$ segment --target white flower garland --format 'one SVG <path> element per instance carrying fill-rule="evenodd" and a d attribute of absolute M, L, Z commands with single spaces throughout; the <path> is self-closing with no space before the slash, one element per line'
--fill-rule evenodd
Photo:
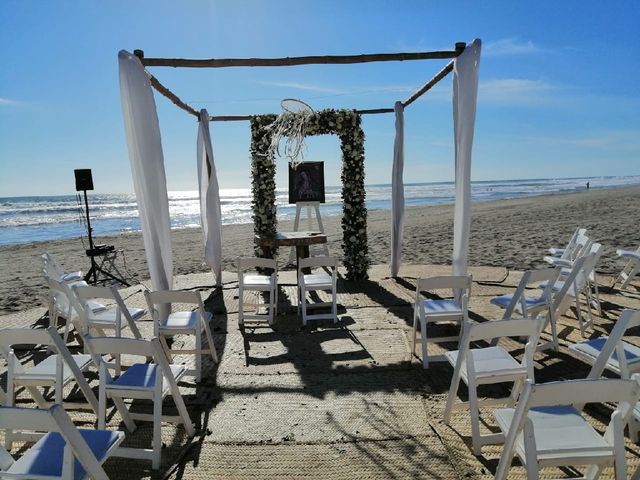
<path fill-rule="evenodd" d="M 352 110 L 338 110 L 328 109 L 307 116 L 305 135 L 335 134 L 341 139 L 342 161 L 341 179 L 342 183 L 343 215 L 342 219 L 343 235 L 342 245 L 344 254 L 343 263 L 346 267 L 348 279 L 359 280 L 368 278 L 369 260 L 366 223 L 367 219 L 367 210 L 365 204 L 364 172 L 364 133 L 361 127 L 361 116 Z M 270 148 L 272 139 L 269 127 L 276 119 L 276 115 L 253 116 L 251 122 L 252 142 L 251 146 L 252 164 L 252 181 L 254 220 L 254 232 L 259 235 L 268 235 L 276 232 L 276 201 L 275 166 L 273 152 Z M 262 254 L 262 250 L 256 249 L 258 255 Z"/>

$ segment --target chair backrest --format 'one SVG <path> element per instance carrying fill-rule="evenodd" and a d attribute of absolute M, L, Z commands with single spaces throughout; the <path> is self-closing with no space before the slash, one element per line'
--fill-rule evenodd
<path fill-rule="evenodd" d="M 534 379 L 533 359 L 539 336 L 543 327 L 544 318 L 525 318 L 521 319 L 511 319 L 473 323 L 465 323 L 457 363 L 467 360 L 468 364 L 473 362 L 469 353 L 472 342 L 483 341 L 490 341 L 508 337 L 526 337 L 527 341 L 525 348 L 525 353 L 522 358 L 521 363 L 527 369 L 529 378 Z M 460 371 L 458 365 L 456 365 L 456 371 Z M 469 365 L 467 367 L 469 372 Z"/>
<path fill-rule="evenodd" d="M 239 257 L 237 260 L 237 266 L 239 272 L 245 271 L 250 269 L 261 268 L 273 270 L 275 272 L 277 272 L 277 261 L 273 259 L 258 257 Z"/>
<path fill-rule="evenodd" d="M 558 278 L 561 270 L 554 268 L 544 268 L 546 269 L 530 270 L 525 272 L 517 288 L 512 297 L 511 301 L 504 312 L 503 319 L 509 319 L 519 303 L 524 316 L 527 311 L 527 307 L 525 291 L 529 286 L 543 282 L 547 282 L 539 299 L 542 300 L 550 306 L 552 301 L 553 293 L 553 286 Z"/>
<path fill-rule="evenodd" d="M 149 340 L 115 337 L 97 337 L 86 335 L 84 337 L 88 349 L 92 356 L 96 357 L 108 354 L 113 355 L 126 355 L 149 358 L 154 358 L 158 352 L 154 348 L 154 342 Z"/>
<path fill-rule="evenodd" d="M 65 318 L 68 322 L 73 313 L 74 309 L 72 294 L 69 286 L 65 283 L 57 279 L 45 275 L 45 280 L 50 290 L 50 294 L 51 298 L 54 303 L 51 306 L 57 309 L 61 312 L 65 312 Z M 54 312 L 49 312 L 49 315 L 54 315 Z"/>
<path fill-rule="evenodd" d="M 615 352 L 621 373 L 628 372 L 627 362 L 627 358 L 622 340 L 627 330 L 640 326 L 640 310 L 625 309 L 620 316 L 602 348 L 587 377 L 588 379 L 599 378 L 602 374 L 610 358 Z"/>
<path fill-rule="evenodd" d="M 566 256 L 561 257 L 567 260 L 573 261 L 579 257 L 587 253 L 589 248 L 593 242 L 586 234 L 579 233 L 576 237 L 574 245 L 566 251 Z"/>
<path fill-rule="evenodd" d="M 65 272 L 62 269 L 48 252 L 44 252 L 41 256 L 43 264 L 43 272 L 45 276 L 60 281 Z"/>
<path fill-rule="evenodd" d="M 165 321 L 171 312 L 171 306 L 175 303 L 195 305 L 203 319 L 205 314 L 204 305 L 199 291 L 167 290 L 161 290 L 152 292 L 146 290 L 144 294 L 148 307 L 156 325 Z"/>
<path fill-rule="evenodd" d="M 471 291 L 472 278 L 469 274 L 468 276 L 441 276 L 422 278 L 418 278 L 416 290 L 416 301 L 420 299 L 421 292 L 446 289 L 452 289 L 452 296 L 456 296 L 456 292 L 461 292 L 469 298 Z"/>
<path fill-rule="evenodd" d="M 31 430 L 39 432 L 56 432 L 60 434 L 65 442 L 63 466 L 61 474 L 57 477 L 58 472 L 49 472 L 43 473 L 43 477 L 69 479 L 74 478 L 75 468 L 73 458 L 77 460 L 92 479 L 97 480 L 108 480 L 108 476 L 84 439 L 76 428 L 69 416 L 61 405 L 55 404 L 49 410 L 12 407 L 0 407 L 0 429 L 11 430 Z M 6 470 L 13 464 L 14 460 L 4 447 L 0 446 L 0 470 Z M 33 474 L 26 474 L 12 473 L 10 478 L 33 478 Z M 45 456 L 40 456 L 36 458 L 43 460 Z"/>
<path fill-rule="evenodd" d="M 337 267 L 337 258 L 329 256 L 314 256 L 316 257 L 298 258 L 298 269 L 299 271 L 305 268 L 324 267 L 330 268 L 335 271 Z"/>
<path fill-rule="evenodd" d="M 531 381 L 527 380 L 515 410 L 505 442 L 500 462 L 495 475 L 495 479 L 504 479 L 510 465 L 515 447 L 516 438 L 525 427 L 529 410 L 536 407 L 545 407 L 560 406 L 589 403 L 615 403 L 616 407 L 611 420 L 603 436 L 611 445 L 615 441 L 624 441 L 623 432 L 615 436 L 612 431 L 616 426 L 624 428 L 632 413 L 634 406 L 640 397 L 640 375 L 635 375 L 630 379 L 602 379 L 568 380 L 543 384 L 535 384 Z M 620 446 L 624 453 L 624 445 Z"/>

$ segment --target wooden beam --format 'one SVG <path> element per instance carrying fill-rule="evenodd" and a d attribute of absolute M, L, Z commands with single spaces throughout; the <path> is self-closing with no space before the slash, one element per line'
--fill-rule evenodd
<path fill-rule="evenodd" d="M 307 56 L 297 57 L 263 58 L 191 59 L 167 58 L 146 58 L 143 51 L 136 50 L 137 55 L 145 67 L 160 67 L 211 68 L 242 67 L 267 67 L 292 66 L 318 64 L 353 64 L 392 61 L 407 61 L 431 59 L 445 59 L 457 57 L 464 49 L 464 43 L 456 43 L 456 49 L 449 51 L 417 52 L 350 55 Z"/>
<path fill-rule="evenodd" d="M 442 79 L 452 71 L 454 66 L 454 61 L 452 60 L 439 72 L 430 80 L 418 90 L 410 97 L 402 103 L 405 108 L 412 103 L 429 90 L 434 86 Z"/>
<path fill-rule="evenodd" d="M 199 118 L 199 112 L 192 107 L 185 103 L 176 95 L 163 85 L 152 75 L 147 71 L 149 78 L 154 89 L 167 98 L 173 103 L 180 108 L 193 115 Z"/>

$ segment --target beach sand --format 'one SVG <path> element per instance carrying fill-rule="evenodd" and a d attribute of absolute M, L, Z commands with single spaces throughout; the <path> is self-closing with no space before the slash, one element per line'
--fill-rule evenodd
<path fill-rule="evenodd" d="M 521 270 L 541 266 L 547 247 L 564 245 L 578 225 L 587 228 L 590 236 L 604 245 L 605 252 L 597 270 L 606 273 L 618 272 L 622 264 L 614 255 L 617 248 L 637 248 L 639 242 L 638 223 L 640 216 L 640 186 L 616 189 L 598 190 L 478 203 L 473 205 L 469 262 L 475 266 L 496 266 Z M 47 291 L 42 277 L 40 255 L 47 250 L 66 270 L 87 270 L 89 263 L 80 239 L 73 239 L 0 247 L 0 314 L 23 310 L 46 304 Z M 451 264 L 453 236 L 453 205 L 406 208 L 402 263 L 409 264 Z M 172 231 L 175 275 L 208 271 L 203 261 L 202 236 L 198 228 Z M 127 270 L 136 282 L 147 282 L 148 274 L 141 233 L 97 238 L 96 243 L 112 244 L 123 250 Z M 234 271 L 237 256 L 253 254 L 253 225 L 247 224 L 223 226 L 223 269 Z M 388 264 L 390 252 L 390 211 L 374 211 L 369 213 L 368 228 L 370 258 L 373 264 Z M 327 217 L 323 220 L 328 237 L 330 254 L 342 255 L 340 217 Z M 280 251 L 280 265 L 286 263 L 289 251 Z M 291 222 L 282 222 L 278 228 L 284 231 L 292 229 Z"/>

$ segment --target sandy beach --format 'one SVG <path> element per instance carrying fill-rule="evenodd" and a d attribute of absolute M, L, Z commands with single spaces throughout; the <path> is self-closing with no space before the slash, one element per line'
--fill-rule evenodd
<path fill-rule="evenodd" d="M 546 248 L 565 243 L 578 225 L 587 228 L 591 236 L 604 245 L 605 252 L 597 271 L 615 273 L 621 266 L 615 255 L 616 248 L 636 248 L 639 242 L 638 223 L 640 216 L 640 186 L 615 189 L 597 190 L 473 204 L 470 249 L 470 264 L 477 266 L 499 266 L 511 269 L 526 269 L 542 265 Z M 77 239 L 0 247 L 0 314 L 31 308 L 46 303 L 47 291 L 42 280 L 40 255 L 47 250 L 67 270 L 88 270 L 88 263 L 81 241 Z M 406 209 L 403 260 L 404 264 L 450 264 L 453 233 L 453 205 L 440 206 L 414 207 Z M 173 230 L 174 274 L 183 274 L 208 271 L 202 256 L 202 237 L 199 229 Z M 96 243 L 112 244 L 123 250 L 126 268 L 136 283 L 149 280 L 141 233 L 99 238 Z M 388 263 L 390 248 L 390 211 L 374 211 L 369 213 L 368 228 L 370 256 L 373 264 Z M 253 226 L 247 224 L 223 226 L 223 269 L 233 270 L 236 257 L 253 253 Z M 325 217 L 324 222 L 331 254 L 341 255 L 341 236 L 340 217 Z M 285 263 L 289 251 L 280 253 L 281 264 Z M 282 223 L 279 228 L 286 231 L 292 228 L 290 223 Z"/>

